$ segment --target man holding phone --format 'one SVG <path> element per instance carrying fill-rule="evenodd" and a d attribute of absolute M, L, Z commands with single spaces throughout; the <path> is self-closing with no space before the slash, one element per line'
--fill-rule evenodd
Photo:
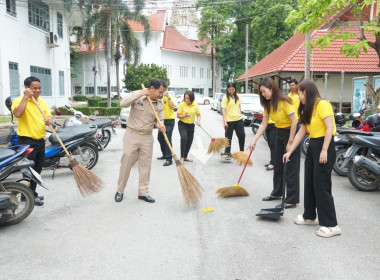
<path fill-rule="evenodd" d="M 26 144 L 33 148 L 33 152 L 28 157 L 28 159 L 32 160 L 36 163 L 33 168 L 39 175 L 42 170 L 45 154 L 45 142 L 44 137 L 46 136 L 45 125 L 49 125 L 53 123 L 53 118 L 47 105 L 46 101 L 39 97 L 41 93 L 41 89 L 40 80 L 37 78 L 32 76 L 24 79 L 24 87 L 25 85 L 24 95 L 16 98 L 12 104 L 12 112 L 18 119 L 18 127 L 17 131 L 18 137 L 18 144 Z M 40 206 L 44 205 L 44 196 L 38 196 L 36 189 L 36 184 L 33 180 L 30 185 L 31 190 L 34 192 L 35 198 L 35 205 Z M 47 118 L 45 121 L 38 108 L 32 99 L 33 96 L 45 114 Z"/>

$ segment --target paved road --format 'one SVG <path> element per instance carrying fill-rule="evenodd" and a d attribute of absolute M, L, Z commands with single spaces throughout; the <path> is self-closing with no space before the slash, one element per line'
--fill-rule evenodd
<path fill-rule="evenodd" d="M 138 167 L 133 168 L 123 202 L 116 204 L 114 199 L 121 155 L 123 129 L 119 128 L 107 149 L 99 154 L 101 159 L 93 171 L 107 183 L 100 193 L 84 199 L 78 193 L 71 173 L 67 170 L 58 170 L 53 181 L 50 171 L 43 171 L 43 177 L 50 187 L 50 191 L 40 190 L 46 201 L 44 207 L 36 207 L 31 216 L 20 224 L 0 229 L 0 250 L 1 254 L 0 279 L 187 279 L 218 280 L 255 279 L 378 279 L 380 274 L 380 245 L 379 236 L 380 191 L 369 193 L 356 191 L 344 177 L 333 175 L 333 190 L 339 223 L 343 231 L 342 236 L 326 239 L 315 236 L 316 226 L 298 226 L 293 223 L 294 216 L 302 213 L 302 202 L 297 209 L 289 209 L 278 222 L 259 220 L 255 215 L 261 208 L 274 206 L 276 202 L 262 202 L 261 198 L 269 194 L 272 187 L 272 172 L 265 171 L 264 164 L 268 162 L 269 152 L 265 140 L 260 140 L 253 156 L 253 167 L 248 167 L 240 185 L 250 192 L 251 196 L 225 199 L 217 199 L 214 192 L 218 187 L 236 184 L 242 168 L 215 155 L 208 158 L 200 156 L 208 146 L 209 138 L 198 128 L 193 146 L 195 163 L 186 163 L 186 168 L 199 180 L 205 190 L 201 204 L 189 208 L 184 203 L 175 167 L 162 167 L 163 162 L 154 159 L 160 155 L 159 144 L 155 142 L 152 168 L 150 194 L 156 199 L 156 204 L 149 204 L 137 199 Z M 223 136 L 221 116 L 206 106 L 202 106 L 202 122 L 212 135 Z M 173 142 L 176 152 L 179 152 L 179 135 L 176 125 Z M 253 138 L 252 132 L 246 127 L 247 143 Z M 205 207 L 213 207 L 216 211 L 208 213 L 201 211 Z M 232 150 L 237 151 L 236 137 L 233 142 Z M 303 183 L 303 163 L 300 177 Z"/>

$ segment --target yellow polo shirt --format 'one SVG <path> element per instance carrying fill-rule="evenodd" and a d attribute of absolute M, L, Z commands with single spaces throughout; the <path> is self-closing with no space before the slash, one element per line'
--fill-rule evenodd
<path fill-rule="evenodd" d="M 242 117 L 240 106 L 240 98 L 235 104 L 235 98 L 230 96 L 230 100 L 228 102 L 227 96 L 225 95 L 222 100 L 221 108 L 226 110 L 226 121 L 229 122 L 234 121 L 238 121 L 243 118 Z M 235 94 L 238 96 L 239 96 L 237 93 Z"/>
<path fill-rule="evenodd" d="M 295 111 L 295 115 L 297 120 L 299 119 L 298 110 L 300 103 L 299 97 L 298 93 L 294 93 L 290 92 L 288 96 L 292 99 Z"/>
<path fill-rule="evenodd" d="M 18 119 L 18 123 L 17 134 L 21 136 L 29 137 L 37 140 L 42 138 L 46 135 L 44 118 L 38 108 L 30 98 L 28 100 L 24 114 Z M 40 97 L 36 100 L 38 104 L 47 117 L 51 116 L 51 114 L 46 101 Z M 22 102 L 23 96 L 20 96 L 14 100 L 11 107 L 12 111 Z"/>
<path fill-rule="evenodd" d="M 170 105 L 169 99 L 170 98 L 175 105 L 175 101 L 176 102 L 174 98 L 169 94 L 169 97 L 163 96 L 163 99 L 162 97 L 161 101 L 164 107 L 163 112 L 164 110 L 164 119 L 175 119 L 175 116 L 174 109 L 171 108 Z"/>
<path fill-rule="evenodd" d="M 185 101 L 183 101 L 179 106 L 177 110 L 177 114 L 186 115 L 184 114 L 188 113 L 190 114 L 192 118 L 188 117 L 182 118 L 181 121 L 185 123 L 190 124 L 194 123 L 193 119 L 195 119 L 195 116 L 199 114 L 200 114 L 200 112 L 198 104 L 195 102 L 194 101 L 191 105 L 187 105 Z"/>
<path fill-rule="evenodd" d="M 269 116 L 268 123 L 269 124 L 274 124 L 274 122 Z"/>
<path fill-rule="evenodd" d="M 319 100 L 321 101 L 316 100 L 313 110 L 311 119 L 309 124 L 306 125 L 307 129 L 310 133 L 310 138 L 315 138 L 324 137 L 326 132 L 326 127 L 323 121 L 323 119 L 329 116 L 334 116 L 332 105 L 326 100 Z M 336 133 L 336 125 L 334 120 L 334 128 L 333 135 L 337 134 Z"/>
<path fill-rule="evenodd" d="M 265 107 L 263 115 L 265 116 L 269 116 L 270 119 L 274 122 L 276 127 L 279 128 L 287 128 L 291 126 L 291 122 L 288 116 L 293 113 L 294 113 L 294 105 L 289 103 L 288 102 L 284 100 L 280 100 L 278 103 L 277 110 L 273 111 L 272 105 L 271 108 L 269 115 Z"/>

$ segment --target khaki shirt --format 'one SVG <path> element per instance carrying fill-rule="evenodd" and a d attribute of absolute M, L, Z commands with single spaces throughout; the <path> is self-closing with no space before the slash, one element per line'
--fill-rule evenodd
<path fill-rule="evenodd" d="M 129 117 L 127 123 L 127 127 L 131 128 L 132 130 L 144 132 L 151 132 L 153 129 L 155 123 L 156 125 L 156 120 L 155 116 L 145 95 L 142 91 L 135 91 L 130 93 L 120 102 L 120 106 L 124 108 L 131 107 Z M 159 101 L 152 101 L 153 105 L 155 108 L 161 122 L 163 122 L 164 117 L 163 110 L 163 104 Z"/>

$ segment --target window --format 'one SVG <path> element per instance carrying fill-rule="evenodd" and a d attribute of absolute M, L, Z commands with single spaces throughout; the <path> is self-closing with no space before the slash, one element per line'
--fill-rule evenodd
<path fill-rule="evenodd" d="M 194 67 L 192 67 L 192 78 L 195 78 L 196 74 L 196 68 Z"/>
<path fill-rule="evenodd" d="M 85 94 L 94 94 L 94 87 L 85 87 Z"/>
<path fill-rule="evenodd" d="M 45 31 L 49 31 L 50 30 L 49 17 L 49 7 L 45 3 L 34 1 L 29 0 L 28 3 L 28 12 L 29 22 L 30 24 L 39 28 Z"/>
<path fill-rule="evenodd" d="M 211 69 L 209 68 L 207 68 L 207 79 L 210 79 L 211 77 Z"/>
<path fill-rule="evenodd" d="M 6 0 L 6 12 L 10 15 L 16 17 L 16 0 Z"/>
<path fill-rule="evenodd" d="M 204 95 L 204 89 L 202 88 L 192 88 L 192 91 L 196 94 Z"/>
<path fill-rule="evenodd" d="M 166 69 L 168 77 L 172 76 L 171 75 L 171 65 L 163 64 L 163 68 Z"/>
<path fill-rule="evenodd" d="M 18 63 L 10 62 L 9 63 L 9 71 L 10 89 L 10 95 L 13 96 L 19 96 L 20 94 L 19 74 L 18 69 Z"/>
<path fill-rule="evenodd" d="M 180 77 L 182 78 L 186 78 L 188 73 L 188 67 L 186 66 L 180 66 Z"/>
<path fill-rule="evenodd" d="M 41 96 L 52 96 L 52 88 L 51 71 L 50 69 L 34 66 L 30 66 L 30 70 L 31 76 L 34 76 L 40 79 L 41 85 Z"/>
<path fill-rule="evenodd" d="M 59 37 L 62 38 L 63 38 L 63 17 L 61 13 L 57 12 L 57 32 Z"/>
<path fill-rule="evenodd" d="M 59 94 L 60 96 L 64 96 L 65 95 L 64 84 L 64 71 L 59 71 Z"/>
<path fill-rule="evenodd" d="M 202 68 L 200 68 L 200 78 L 203 79 L 203 73 L 204 69 Z"/>
<path fill-rule="evenodd" d="M 97 90 L 97 94 L 103 94 L 107 95 L 107 87 L 98 87 Z"/>
<path fill-rule="evenodd" d="M 111 92 L 117 92 L 117 87 L 115 86 L 111 86 Z"/>
<path fill-rule="evenodd" d="M 74 90 L 74 94 L 82 94 L 82 87 L 80 86 L 75 86 Z"/>

